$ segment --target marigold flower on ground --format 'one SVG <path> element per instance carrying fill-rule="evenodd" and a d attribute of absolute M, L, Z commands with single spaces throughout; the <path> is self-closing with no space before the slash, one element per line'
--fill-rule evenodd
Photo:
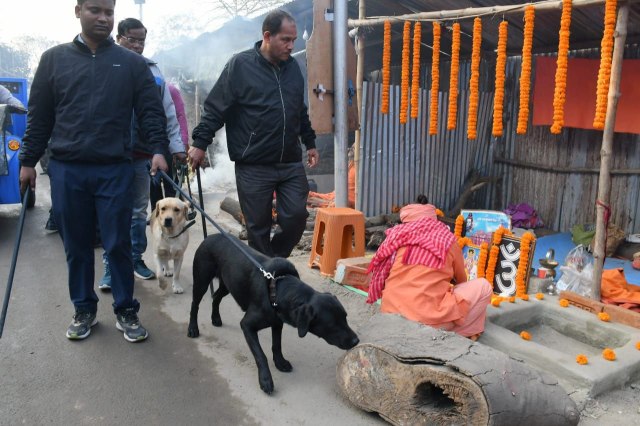
<path fill-rule="evenodd" d="M 544 294 L 542 293 L 536 293 L 535 297 L 539 300 L 543 300 L 544 298 Z"/>
<path fill-rule="evenodd" d="M 511 303 L 515 303 L 516 299 L 516 297 L 514 296 L 512 296 L 508 298 L 508 301 Z"/>
<path fill-rule="evenodd" d="M 503 298 L 495 296 L 497 297 L 492 297 L 491 302 L 492 306 L 497 307 L 499 307 L 501 302 L 502 302 L 502 299 Z"/>
<path fill-rule="evenodd" d="M 531 340 L 531 335 L 527 331 L 523 331 L 520 333 L 520 337 L 523 339 L 528 341 Z"/>
<path fill-rule="evenodd" d="M 560 299 L 559 303 L 561 307 L 565 307 L 565 308 L 569 306 L 569 301 L 566 299 Z"/>
<path fill-rule="evenodd" d="M 608 322 L 610 321 L 610 316 L 608 313 L 604 312 L 599 312 L 598 315 L 598 317 L 601 321 Z"/>
<path fill-rule="evenodd" d="M 527 294 L 523 294 L 519 296 L 521 300 L 525 301 L 529 301 L 529 295 Z"/>
<path fill-rule="evenodd" d="M 635 344 L 636 349 L 640 350 L 640 341 L 636 342 L 636 346 Z"/>
<path fill-rule="evenodd" d="M 613 361 L 616 360 L 616 356 L 615 352 L 611 349 L 609 348 L 605 348 L 602 353 L 604 359 L 609 361 Z"/>
<path fill-rule="evenodd" d="M 588 359 L 585 355 L 581 354 L 578 354 L 576 358 L 576 362 L 581 365 L 585 365 L 588 363 Z"/>

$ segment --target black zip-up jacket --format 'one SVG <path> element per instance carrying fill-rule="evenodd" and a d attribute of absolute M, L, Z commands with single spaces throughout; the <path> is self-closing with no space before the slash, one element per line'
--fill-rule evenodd
<path fill-rule="evenodd" d="M 34 167 L 49 143 L 52 158 L 60 161 L 105 164 L 111 164 L 132 160 L 132 115 L 134 111 L 146 140 L 151 144 L 153 154 L 164 154 L 168 146 L 166 119 L 156 83 L 144 57 L 114 44 L 112 39 L 105 40 L 97 49 L 95 55 L 77 36 L 73 42 L 56 46 L 46 51 L 42 56 L 30 90 L 27 128 L 19 156 L 22 166 Z"/>
<path fill-rule="evenodd" d="M 297 162 L 301 161 L 302 155 L 300 139 L 307 149 L 315 148 L 315 133 L 312 129 L 304 99 L 304 80 L 297 62 L 292 58 L 275 66 L 263 57 L 260 52 L 261 40 L 255 44 L 254 48 L 240 53 L 230 59 L 205 101 L 203 118 L 192 133 L 193 146 L 204 150 L 211 143 L 216 131 L 226 124 L 227 145 L 230 159 L 235 162 L 246 164 L 267 164 Z"/>

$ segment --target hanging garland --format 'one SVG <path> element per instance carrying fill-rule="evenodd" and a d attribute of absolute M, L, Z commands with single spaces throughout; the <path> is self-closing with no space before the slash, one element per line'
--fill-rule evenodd
<path fill-rule="evenodd" d="M 517 134 L 525 134 L 527 131 L 529 112 L 529 105 L 531 82 L 532 54 L 533 34 L 534 30 L 535 8 L 531 5 L 526 7 L 524 18 L 525 23 L 524 30 L 524 37 L 522 55 L 522 60 L 520 80 L 520 100 L 517 129 Z"/>
<path fill-rule="evenodd" d="M 458 215 L 455 222 L 454 234 L 458 239 L 461 238 L 462 234 L 462 230 L 464 223 L 464 218 L 462 215 Z"/>
<path fill-rule="evenodd" d="M 430 96 L 430 109 L 429 130 L 429 134 L 433 135 L 437 134 L 438 116 L 438 106 L 439 84 L 439 61 L 441 28 L 439 22 L 433 22 L 432 69 L 432 80 Z"/>
<path fill-rule="evenodd" d="M 381 114 L 389 114 L 389 103 L 390 81 L 391 53 L 391 23 L 388 19 L 384 24 L 383 53 L 382 82 L 381 105 Z"/>
<path fill-rule="evenodd" d="M 409 99 L 409 90 L 410 54 L 410 35 L 411 25 L 408 21 L 404 23 L 403 34 L 403 44 L 401 70 L 401 94 L 400 111 L 399 115 L 401 124 L 407 124 L 407 118 Z"/>
<path fill-rule="evenodd" d="M 478 273 L 477 274 L 478 278 L 484 278 L 485 276 L 486 266 L 488 255 L 488 251 L 489 251 L 487 242 L 482 242 L 481 247 L 480 253 L 478 259 L 478 270 L 477 268 Z"/>
<path fill-rule="evenodd" d="M 411 95 L 411 118 L 417 118 L 419 109 L 420 77 L 420 65 L 421 43 L 421 22 L 416 22 L 414 26 L 413 55 L 413 61 Z"/>
<path fill-rule="evenodd" d="M 482 30 L 482 22 L 480 18 L 475 18 L 474 21 L 473 33 L 472 50 L 471 71 L 469 87 L 469 108 L 467 120 L 467 129 L 468 139 L 475 140 L 477 136 L 477 119 L 479 96 L 479 78 Z"/>
<path fill-rule="evenodd" d="M 496 72 L 495 82 L 494 103 L 493 119 L 492 136 L 497 137 L 502 136 L 503 132 L 503 115 L 504 101 L 505 83 L 506 61 L 506 56 L 508 28 L 508 21 L 502 21 L 499 26 L 499 34 L 497 51 Z"/>
<path fill-rule="evenodd" d="M 495 276 L 495 267 L 496 269 L 499 253 L 499 246 L 502 240 L 503 235 L 511 235 L 511 232 L 507 229 L 503 227 L 499 227 L 493 234 L 492 241 L 492 246 L 489 253 L 489 259 L 487 264 L 486 273 L 486 278 L 489 283 L 493 283 Z"/>
<path fill-rule="evenodd" d="M 600 130 L 604 129 L 608 99 L 609 83 L 611 71 L 612 55 L 614 43 L 614 36 L 616 17 L 617 0 L 606 0 L 605 4 L 604 27 L 604 32 L 601 44 L 601 55 L 600 66 L 598 74 L 597 90 L 596 109 L 593 127 Z"/>
<path fill-rule="evenodd" d="M 460 248 L 463 248 L 468 245 L 472 243 L 471 242 L 470 238 L 466 237 L 462 237 L 464 238 L 459 238 L 458 241 L 457 241 Z"/>
<path fill-rule="evenodd" d="M 452 46 L 451 67 L 450 74 L 449 97 L 449 104 L 447 129 L 452 130 L 456 128 L 457 109 L 458 87 L 459 65 L 460 41 L 460 23 L 453 23 Z"/>
<path fill-rule="evenodd" d="M 527 266 L 528 266 L 531 247 L 531 243 L 536 240 L 534 236 L 531 232 L 525 232 L 521 238 L 520 253 L 520 257 L 516 275 L 516 296 L 521 296 L 527 293 L 527 288 L 526 277 L 528 270 Z"/>
<path fill-rule="evenodd" d="M 564 107 L 566 99 L 566 85 L 568 66 L 568 56 L 571 18 L 572 0 L 563 0 L 560 30 L 559 33 L 559 40 L 557 66 L 555 77 L 555 85 L 553 105 L 554 109 L 553 116 L 553 123 L 551 127 L 551 133 L 559 135 L 564 125 Z"/>

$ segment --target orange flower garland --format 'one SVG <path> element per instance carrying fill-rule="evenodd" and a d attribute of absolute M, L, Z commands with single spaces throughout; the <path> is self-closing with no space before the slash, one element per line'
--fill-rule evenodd
<path fill-rule="evenodd" d="M 529 301 L 529 295 L 527 294 L 523 294 L 519 296 L 518 296 L 521 300 L 525 301 Z"/>
<path fill-rule="evenodd" d="M 529 115 L 529 104 L 531 84 L 532 50 L 534 25 L 535 9 L 531 4 L 525 8 L 524 22 L 525 20 L 521 70 L 520 81 L 520 101 L 516 134 L 526 134 Z"/>
<path fill-rule="evenodd" d="M 576 358 L 576 362 L 581 365 L 585 365 L 588 363 L 588 359 L 585 355 L 581 354 L 578 354 Z"/>
<path fill-rule="evenodd" d="M 502 21 L 499 26 L 499 34 L 497 50 L 494 102 L 493 119 L 492 135 L 496 137 L 502 136 L 503 132 L 503 115 L 505 86 L 506 58 L 508 27 L 508 21 Z"/>
<path fill-rule="evenodd" d="M 479 254 L 478 261 L 477 270 L 478 278 L 484 278 L 485 276 L 486 268 L 486 264 L 488 256 L 488 243 L 484 242 L 481 245 L 481 249 Z"/>
<path fill-rule="evenodd" d="M 477 120 L 479 96 L 479 75 L 481 56 L 482 22 L 480 18 L 475 18 L 473 30 L 472 52 L 471 69 L 469 87 L 469 107 L 467 121 L 467 133 L 468 139 L 474 140 L 477 136 Z"/>
<path fill-rule="evenodd" d="M 458 244 L 460 248 L 462 248 L 471 243 L 471 242 L 470 238 L 466 237 L 464 237 L 458 239 Z"/>
<path fill-rule="evenodd" d="M 409 81 L 410 61 L 409 57 L 410 53 L 410 33 L 411 25 L 408 21 L 404 23 L 403 36 L 403 44 L 401 70 L 401 94 L 399 118 L 401 124 L 406 124 L 409 101 Z"/>
<path fill-rule="evenodd" d="M 420 64 L 421 42 L 421 23 L 417 21 L 414 25 L 413 54 L 413 59 L 411 95 L 411 118 L 417 118 L 419 110 L 420 76 Z"/>
<path fill-rule="evenodd" d="M 544 294 L 542 293 L 536 293 L 536 299 L 541 300 L 545 299 L 544 298 Z"/>
<path fill-rule="evenodd" d="M 551 127 L 551 133 L 556 134 L 560 133 L 564 124 L 564 107 L 566 99 L 566 84 L 568 65 L 568 56 L 570 32 L 571 15 L 572 5 L 572 0 L 563 0 L 560 30 L 559 33 L 559 40 L 557 66 L 555 77 L 555 84 L 553 105 L 554 109 L 553 116 L 553 123 Z"/>
<path fill-rule="evenodd" d="M 523 339 L 528 341 L 531 340 L 531 335 L 527 331 L 523 331 L 520 333 L 520 337 Z"/>
<path fill-rule="evenodd" d="M 460 43 L 460 23 L 454 23 L 453 26 L 452 43 L 451 66 L 450 73 L 449 96 L 449 104 L 447 129 L 451 130 L 456 128 L 457 109 L 458 87 L 459 65 Z"/>
<path fill-rule="evenodd" d="M 390 80 L 391 54 L 391 23 L 388 19 L 384 24 L 383 52 L 382 75 L 381 111 L 382 114 L 389 114 Z"/>
<path fill-rule="evenodd" d="M 432 81 L 430 95 L 430 107 L 429 130 L 429 134 L 433 135 L 437 134 L 438 116 L 439 77 L 439 65 L 440 59 L 439 55 L 440 51 L 440 42 L 441 28 L 439 22 L 433 22 L 432 68 Z"/>
<path fill-rule="evenodd" d="M 490 282 L 488 283 L 493 283 L 495 275 L 495 270 L 499 254 L 499 246 L 502 239 L 503 235 L 511 235 L 510 231 L 503 227 L 499 227 L 493 234 L 492 241 L 492 246 L 489 253 L 489 258 L 486 270 L 485 278 Z"/>
<path fill-rule="evenodd" d="M 509 302 L 511 303 L 515 303 L 516 301 L 516 297 L 514 296 L 510 296 L 508 299 Z"/>
<path fill-rule="evenodd" d="M 560 299 L 559 302 L 560 306 L 565 308 L 569 306 L 569 301 L 566 299 Z"/>
<path fill-rule="evenodd" d="M 602 353 L 604 359 L 609 361 L 613 361 L 616 360 L 616 356 L 615 352 L 611 349 L 609 348 L 605 348 Z"/>
<path fill-rule="evenodd" d="M 491 305 L 495 307 L 499 307 L 502 301 L 502 298 L 494 295 L 494 296 L 491 297 Z"/>
<path fill-rule="evenodd" d="M 601 321 L 605 322 L 609 322 L 610 320 L 610 316 L 608 313 L 604 312 L 600 312 L 598 313 L 598 317 Z"/>
<path fill-rule="evenodd" d="M 531 244 L 535 239 L 534 235 L 530 232 L 525 232 L 521 238 L 520 253 L 520 258 L 516 275 L 516 295 L 518 296 L 526 294 L 527 287 L 526 276 L 528 271 L 528 267 Z"/>
<path fill-rule="evenodd" d="M 596 108 L 593 127 L 600 130 L 604 129 L 608 99 L 609 83 L 611 71 L 612 55 L 614 43 L 614 35 L 616 20 L 616 16 L 617 0 L 606 0 L 605 4 L 604 25 L 604 31 L 601 43 L 601 57 L 598 75 L 597 89 Z"/>
<path fill-rule="evenodd" d="M 454 234 L 457 238 L 461 238 L 462 234 L 462 230 L 464 223 L 464 217 L 460 214 L 456 219 L 455 223 Z"/>
<path fill-rule="evenodd" d="M 444 217 L 444 212 L 442 210 L 438 209 L 436 209 L 436 216 L 440 217 Z"/>

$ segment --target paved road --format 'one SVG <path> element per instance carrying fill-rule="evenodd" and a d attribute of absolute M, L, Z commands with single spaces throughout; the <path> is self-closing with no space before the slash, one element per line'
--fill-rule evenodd
<path fill-rule="evenodd" d="M 340 395 L 335 379 L 335 365 L 342 351 L 311 335 L 299 340 L 295 329 L 286 326 L 283 336 L 283 352 L 295 367 L 292 373 L 281 373 L 271 366 L 277 392 L 268 397 L 258 388 L 256 367 L 239 328 L 241 312 L 230 296 L 223 301 L 221 311 L 224 327 L 214 329 L 209 322 L 210 308 L 206 297 L 201 307 L 200 339 L 189 339 L 186 334 L 191 294 L 191 265 L 194 252 L 203 235 L 199 224 L 191 229 L 191 244 L 184 263 L 185 294 L 177 295 L 159 289 L 156 280 L 136 281 L 136 296 L 142 303 L 140 318 L 150 332 L 150 339 L 140 344 L 127 343 L 116 329 L 110 294 L 102 294 L 98 312 L 99 323 L 86 341 L 73 342 L 66 339 L 64 334 L 73 312 L 68 296 L 64 251 L 58 234 L 46 234 L 44 230 L 49 204 L 47 176 L 39 176 L 36 207 L 28 212 L 4 333 L 0 341 L 0 425 L 35 424 L 83 425 L 87 424 L 214 425 L 367 425 L 384 423 L 378 416 L 359 411 Z M 19 216 L 19 206 L 0 206 L 0 295 L 4 295 Z M 207 212 L 214 214 L 220 197 L 208 195 Z M 266 331 L 261 334 L 263 348 L 269 353 L 270 333 Z M 97 282 L 101 273 L 101 249 L 96 249 Z"/>

